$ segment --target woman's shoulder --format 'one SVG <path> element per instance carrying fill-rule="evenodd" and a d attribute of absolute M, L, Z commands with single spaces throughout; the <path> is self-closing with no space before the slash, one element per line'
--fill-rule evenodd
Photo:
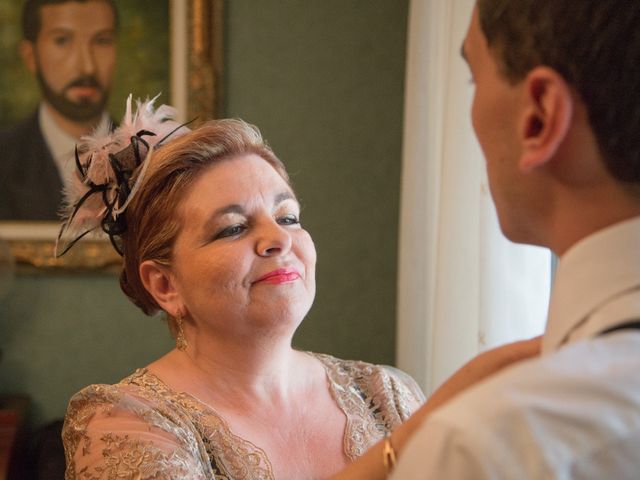
<path fill-rule="evenodd" d="M 110 426 L 117 425 L 132 421 L 143 423 L 171 430 L 175 427 L 176 420 L 183 416 L 178 410 L 175 400 L 178 396 L 172 392 L 156 377 L 145 369 L 139 369 L 116 384 L 93 384 L 85 387 L 70 398 L 65 417 L 65 432 L 73 432 L 82 437 L 88 430 L 104 423 L 105 419 Z"/>
<path fill-rule="evenodd" d="M 154 387 L 159 381 L 156 377 L 151 374 L 145 369 L 139 369 L 134 372 L 117 383 L 113 384 L 92 384 L 85 387 L 73 395 L 69 403 L 69 409 L 73 408 L 82 408 L 88 405 L 97 404 L 116 404 L 122 401 L 126 397 L 142 397 L 140 398 L 157 397 L 158 390 Z"/>
<path fill-rule="evenodd" d="M 189 417 L 162 389 L 169 389 L 156 377 L 143 368 L 115 384 L 96 384 L 85 387 L 71 398 L 67 411 L 62 435 L 67 458 L 67 473 L 72 479 L 77 472 L 83 471 L 100 472 L 114 473 L 118 468 L 131 467 L 131 475 L 139 471 L 128 463 L 126 457 L 144 458 L 144 468 L 155 474 L 164 471 L 176 472 L 176 478 L 206 478 L 201 473 L 207 457 L 203 445 L 198 441 Z M 199 474 L 192 477 L 180 475 L 191 470 Z"/>
<path fill-rule="evenodd" d="M 375 364 L 359 360 L 346 360 L 325 354 L 312 353 L 324 365 L 331 380 L 335 383 L 344 387 L 357 387 L 364 395 L 392 397 L 405 401 L 412 405 L 411 410 L 414 405 L 418 405 L 424 402 L 425 396 L 415 380 L 400 369 L 386 365 Z"/>
<path fill-rule="evenodd" d="M 417 385 L 414 379 L 409 375 L 403 371 L 395 367 L 383 364 L 375 364 L 359 360 L 347 360 L 338 358 L 328 354 L 310 353 L 323 363 L 325 367 L 336 371 L 339 375 L 343 375 L 355 379 L 371 379 L 375 377 L 383 377 L 394 383 L 402 384 Z"/>

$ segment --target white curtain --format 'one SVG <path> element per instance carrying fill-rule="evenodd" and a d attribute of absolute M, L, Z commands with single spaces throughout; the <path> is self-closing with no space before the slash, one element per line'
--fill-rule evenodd
<path fill-rule="evenodd" d="M 399 255 L 397 357 L 398 366 L 412 375 L 428 393 L 467 360 L 485 348 L 509 341 L 542 333 L 547 312 L 551 263 L 549 250 L 511 244 L 500 232 L 486 181 L 484 161 L 472 130 L 469 115 L 473 90 L 468 69 L 460 55 L 460 50 L 475 0 L 411 0 L 408 41 Z"/>

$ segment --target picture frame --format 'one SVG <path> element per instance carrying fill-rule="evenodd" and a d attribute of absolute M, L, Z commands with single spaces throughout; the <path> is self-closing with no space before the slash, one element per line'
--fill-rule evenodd
<path fill-rule="evenodd" d="M 171 103 L 178 111 L 178 121 L 185 122 L 192 121 L 191 125 L 196 125 L 204 120 L 215 118 L 221 113 L 223 94 L 222 82 L 223 66 L 223 30 L 224 0 L 169 0 L 170 76 Z M 44 274 L 60 272 L 113 273 L 120 269 L 123 260 L 112 247 L 107 235 L 101 234 L 80 240 L 69 252 L 57 259 L 54 254 L 55 242 L 60 226 L 57 222 L 0 221 L 0 247 L 6 247 L 10 254 L 10 260 L 17 273 Z"/>

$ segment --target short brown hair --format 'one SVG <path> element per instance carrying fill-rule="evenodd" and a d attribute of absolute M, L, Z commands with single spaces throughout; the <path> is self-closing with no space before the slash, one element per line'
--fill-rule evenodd
<path fill-rule="evenodd" d="M 41 7 L 49 5 L 58 5 L 72 2 L 81 3 L 85 3 L 89 0 L 27 0 L 23 6 L 22 17 L 22 31 L 24 39 L 35 43 L 40 32 L 41 26 Z M 114 0 L 102 0 L 111 7 L 114 17 L 114 26 L 116 30 L 118 29 L 119 19 L 118 11 L 115 4 Z"/>
<path fill-rule="evenodd" d="M 575 90 L 587 108 L 590 123 L 605 163 L 612 176 L 637 190 L 640 178 L 640 104 L 635 97 L 640 88 L 640 36 L 637 31 L 640 24 L 640 2 L 621 0 L 478 0 L 477 5 L 481 28 L 506 77 L 514 83 L 523 79 L 530 70 L 539 65 L 545 65 L 557 71 Z"/>
<path fill-rule="evenodd" d="M 258 129 L 240 120 L 226 119 L 208 122 L 189 133 L 167 143 L 152 153 L 146 161 L 150 162 L 140 187 L 125 211 L 126 228 L 120 239 L 124 260 L 124 267 L 120 277 L 120 284 L 123 291 L 145 314 L 152 315 L 162 309 L 145 288 L 139 274 L 139 265 L 148 259 L 164 265 L 170 264 L 174 244 L 181 227 L 181 220 L 177 209 L 190 187 L 203 171 L 213 164 L 244 154 L 257 154 L 271 165 L 288 184 L 289 178 L 284 166 L 263 139 Z"/>

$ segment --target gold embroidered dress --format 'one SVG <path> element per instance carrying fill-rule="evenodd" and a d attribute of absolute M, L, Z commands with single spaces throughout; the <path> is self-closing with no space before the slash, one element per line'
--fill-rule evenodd
<path fill-rule="evenodd" d="M 260 480 L 275 479 L 269 460 L 262 448 L 234 434 L 225 420 L 211 408 L 188 394 L 173 391 L 157 377 L 146 369 L 139 369 L 116 385 L 92 385 L 77 393 L 70 401 L 65 420 L 63 435 L 67 465 L 66 479 L 173 479 Z M 343 445 L 346 457 L 353 460 L 382 438 L 384 434 L 408 418 L 424 400 L 423 394 L 413 379 L 395 368 L 356 361 L 343 361 L 327 355 L 312 354 L 321 361 L 326 371 L 330 392 L 347 419 Z"/>

